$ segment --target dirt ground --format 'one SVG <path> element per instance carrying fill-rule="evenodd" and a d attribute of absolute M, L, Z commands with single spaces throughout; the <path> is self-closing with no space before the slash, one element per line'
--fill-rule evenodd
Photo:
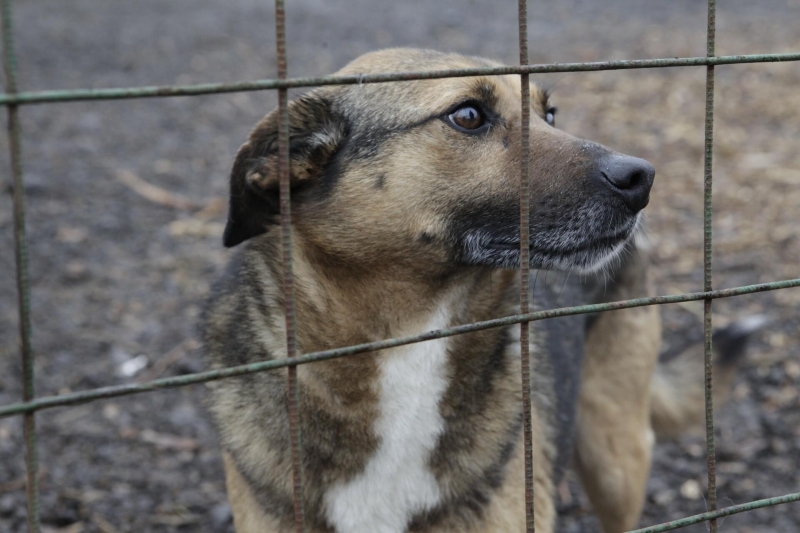
<path fill-rule="evenodd" d="M 48 395 L 202 370 L 195 323 L 209 284 L 230 254 L 221 247 L 226 179 L 233 155 L 252 125 L 275 104 L 275 95 L 267 92 L 183 98 L 22 107 L 37 395 Z M 202 405 L 204 387 L 198 386 L 45 411 L 38 416 L 43 522 L 49 532 L 232 532 L 217 441 Z M 250 0 L 139 0 L 135 2 L 23 0 L 14 3 L 22 90 L 205 82 L 273 77 L 275 72 L 272 2 Z M 800 203 L 800 63 L 718 67 L 714 197 L 715 287 L 725 287 L 799 277 L 800 237 L 796 220 Z M 536 79 L 555 90 L 561 129 L 651 160 L 658 173 L 648 214 L 659 293 L 694 291 L 702 287 L 702 172 L 704 68 L 545 75 Z M 759 313 L 768 314 L 770 325 L 756 338 L 735 385 L 732 401 L 718 412 L 719 503 L 727 505 L 798 491 L 800 348 L 797 341 L 800 290 L 796 289 L 715 302 L 716 324 Z M 516 2 L 408 0 L 402 2 L 295 0 L 287 2 L 290 75 L 326 75 L 362 52 L 386 46 L 418 46 L 489 56 L 510 63 L 516 62 Z M 705 3 L 695 0 L 568 0 L 530 5 L 531 62 L 705 55 Z M 800 0 L 728 1 L 719 2 L 717 54 L 800 51 Z M 705 458 L 702 436 L 658 444 L 642 526 L 704 511 Z M 19 400 L 20 381 L 7 142 L 3 137 L 0 158 L 4 176 L 0 193 L 0 404 Z M 21 420 L 0 419 L 0 531 L 23 532 L 25 517 Z M 724 519 L 720 532 L 786 533 L 799 530 L 800 505 L 791 504 Z M 667 345 L 700 334 L 699 304 L 663 308 Z M 562 532 L 597 531 L 584 497 L 574 490 L 572 505 L 563 505 Z M 143 181 L 172 193 L 147 197 Z"/>

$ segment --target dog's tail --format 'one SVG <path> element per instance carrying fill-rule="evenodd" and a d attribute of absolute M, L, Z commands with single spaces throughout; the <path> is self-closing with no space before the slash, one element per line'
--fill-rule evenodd
<path fill-rule="evenodd" d="M 658 437 L 673 437 L 701 424 L 705 415 L 704 402 L 705 398 L 703 344 L 702 340 L 697 340 L 679 350 L 663 354 L 657 367 L 651 386 L 651 421 L 653 429 Z M 749 339 L 769 322 L 764 315 L 755 315 L 743 319 L 713 333 L 712 344 L 714 355 L 713 393 L 714 408 L 720 408 L 727 399 L 740 361 L 745 353 Z"/>

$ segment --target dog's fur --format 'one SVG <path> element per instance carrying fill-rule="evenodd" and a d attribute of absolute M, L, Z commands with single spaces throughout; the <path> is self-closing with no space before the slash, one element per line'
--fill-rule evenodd
<path fill-rule="evenodd" d="M 513 314 L 518 311 L 520 120 L 519 76 L 446 79 L 320 88 L 289 103 L 293 247 L 299 349 L 305 353 L 416 333 Z M 519 532 L 525 527 L 518 326 L 488 330 L 298 367 L 306 529 L 318 533 Z M 645 307 L 588 318 L 570 317 L 531 323 L 534 489 L 537 531 L 552 531 L 555 518 L 552 489 L 571 454 L 576 415 L 579 421 L 577 454 L 593 503 L 601 504 L 607 494 L 625 499 L 609 512 L 627 524 L 638 519 L 651 444 L 648 394 L 660 337 L 657 310 Z M 583 271 L 608 265 L 631 240 L 653 178 L 650 166 L 552 128 L 547 92 L 531 86 L 531 267 Z M 231 198 L 225 245 L 244 243 L 215 289 L 204 316 L 205 345 L 215 368 L 286 357 L 280 241 L 277 225 L 277 111 L 262 119 L 237 155 L 230 178 Z M 212 383 L 211 407 L 222 437 L 230 500 L 239 533 L 289 532 L 292 524 L 291 481 L 285 374 L 271 371 Z M 485 60 L 425 51 L 394 49 L 363 55 L 339 74 L 490 66 Z M 532 282 L 536 309 L 582 303 L 599 293 L 573 279 L 562 285 L 545 276 Z M 633 252 L 613 270 L 619 275 L 606 299 L 646 288 L 644 257 Z M 632 438 L 621 451 L 609 449 L 597 420 L 597 405 L 620 407 L 618 420 Z M 643 181 L 634 198 L 603 181 L 607 171 L 620 161 L 643 170 L 631 179 Z M 633 455 L 621 461 L 625 488 L 604 491 L 606 475 L 596 459 L 628 451 Z M 487 121 L 480 131 L 460 131 L 449 117 L 466 104 L 480 109 Z M 609 383 L 630 376 L 630 390 L 610 388 Z M 588 359 L 583 368 L 584 387 L 579 388 L 584 343 Z M 606 531 L 622 531 L 610 520 Z"/>
<path fill-rule="evenodd" d="M 641 514 L 650 465 L 652 448 L 656 439 L 676 437 L 690 430 L 699 430 L 705 415 L 704 397 L 703 338 L 686 338 L 685 342 L 659 355 L 660 337 L 659 307 L 651 306 L 603 313 L 589 318 L 583 363 L 574 459 L 584 487 L 606 533 L 621 533 L 635 528 Z M 719 407 L 725 403 L 739 363 L 745 352 L 749 338 L 766 324 L 764 316 L 751 316 L 714 332 L 714 406 Z M 613 301 L 652 295 L 653 290 L 647 276 L 647 251 L 639 246 L 637 253 L 613 272 L 614 282 L 600 291 L 601 284 L 587 287 L 589 294 L 603 294 L 603 300 Z"/>

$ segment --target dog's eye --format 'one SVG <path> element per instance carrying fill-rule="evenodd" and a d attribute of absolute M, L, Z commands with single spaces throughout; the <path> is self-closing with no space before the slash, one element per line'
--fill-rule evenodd
<path fill-rule="evenodd" d="M 557 111 L 557 107 L 549 107 L 546 112 L 545 119 L 548 124 L 552 126 L 555 126 L 555 116 Z"/>
<path fill-rule="evenodd" d="M 448 115 L 448 118 L 453 125 L 462 130 L 472 131 L 479 128 L 485 124 L 485 118 L 478 108 L 472 105 L 466 105 L 459 108 L 452 113 Z"/>

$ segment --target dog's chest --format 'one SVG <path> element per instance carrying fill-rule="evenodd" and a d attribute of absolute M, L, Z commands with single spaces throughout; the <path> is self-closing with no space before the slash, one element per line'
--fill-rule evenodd
<path fill-rule="evenodd" d="M 335 485 L 325 493 L 326 518 L 338 533 L 402 533 L 414 515 L 437 505 L 441 499 L 440 488 L 428 465 L 430 455 L 444 429 L 444 421 L 439 410 L 439 403 L 447 388 L 447 339 L 439 339 L 391 349 L 382 354 L 378 382 L 379 398 L 378 403 L 379 413 L 373 429 L 380 440 L 378 448 L 368 461 L 363 472 L 347 482 Z M 449 316 L 444 307 L 432 315 L 427 323 L 413 333 L 448 327 Z"/>

